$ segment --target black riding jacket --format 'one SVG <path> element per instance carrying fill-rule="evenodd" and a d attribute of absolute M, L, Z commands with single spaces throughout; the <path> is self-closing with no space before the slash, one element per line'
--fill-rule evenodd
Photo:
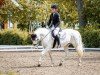
<path fill-rule="evenodd" d="M 60 24 L 60 18 L 59 13 L 51 13 L 50 18 L 48 22 L 48 25 L 50 29 L 52 26 L 53 24 L 55 28 L 59 26 Z"/>

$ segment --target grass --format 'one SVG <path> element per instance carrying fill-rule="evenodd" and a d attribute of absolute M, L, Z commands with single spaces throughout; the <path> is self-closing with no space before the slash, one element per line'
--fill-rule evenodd
<path fill-rule="evenodd" d="M 16 73 L 11 71 L 6 73 L 4 73 L 0 71 L 0 75 L 20 75 Z"/>

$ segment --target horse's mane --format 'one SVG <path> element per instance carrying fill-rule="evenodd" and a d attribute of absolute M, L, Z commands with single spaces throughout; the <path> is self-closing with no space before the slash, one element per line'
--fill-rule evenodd
<path fill-rule="evenodd" d="M 35 33 L 42 33 L 40 32 L 44 33 L 48 33 L 49 29 L 45 28 L 37 28 L 35 31 Z"/>
<path fill-rule="evenodd" d="M 37 28 L 40 30 L 49 30 L 46 28 Z"/>
<path fill-rule="evenodd" d="M 39 28 L 36 30 L 43 31 L 48 31 L 48 29 L 46 28 Z"/>

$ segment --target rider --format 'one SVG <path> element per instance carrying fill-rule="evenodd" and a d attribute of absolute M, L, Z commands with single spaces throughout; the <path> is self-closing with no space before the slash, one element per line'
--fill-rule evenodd
<path fill-rule="evenodd" d="M 54 39 L 53 48 L 55 47 L 57 41 L 58 45 L 58 48 L 60 46 L 60 42 L 58 34 L 60 29 L 59 24 L 60 26 L 60 16 L 58 12 L 58 8 L 56 4 L 52 4 L 51 7 L 51 13 L 50 18 L 48 22 L 48 25 L 49 27 L 52 31 L 52 35 Z"/>

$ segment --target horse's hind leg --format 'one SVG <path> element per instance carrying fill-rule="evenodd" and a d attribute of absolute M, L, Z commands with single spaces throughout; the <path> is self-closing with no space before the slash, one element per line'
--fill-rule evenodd
<path fill-rule="evenodd" d="M 61 66 L 63 62 L 66 58 L 67 56 L 68 58 L 69 51 L 68 50 L 68 46 L 70 45 L 67 45 L 64 47 L 65 55 L 61 60 L 59 64 L 59 66 Z"/>
<path fill-rule="evenodd" d="M 81 63 L 81 59 L 83 55 L 83 47 L 81 46 L 77 46 L 76 49 L 77 52 L 79 57 L 79 64 L 78 64 L 80 67 Z"/>

